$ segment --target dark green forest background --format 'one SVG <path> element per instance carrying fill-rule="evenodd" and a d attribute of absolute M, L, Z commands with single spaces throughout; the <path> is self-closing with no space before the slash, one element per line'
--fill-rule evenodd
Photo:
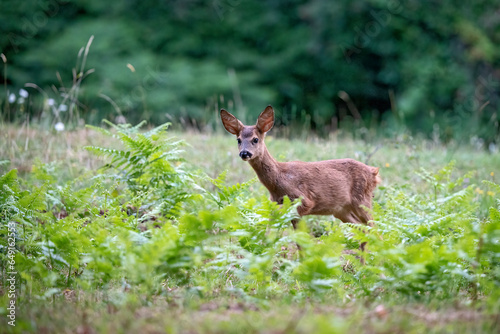
<path fill-rule="evenodd" d="M 0 94 L 3 119 L 7 121 L 53 119 L 54 111 L 46 105 L 51 98 L 55 104 L 71 102 L 75 104 L 78 117 L 88 123 L 98 123 L 103 118 L 114 120 L 122 114 L 129 123 L 145 119 L 155 124 L 173 120 L 184 126 L 202 128 L 218 126 L 217 109 L 225 107 L 247 121 L 253 121 L 266 105 L 273 104 L 278 114 L 278 126 L 307 128 L 321 135 L 337 130 L 377 129 L 381 133 L 408 131 L 442 139 L 468 141 L 474 137 L 489 143 L 500 142 L 500 5 L 498 0 L 444 1 L 314 0 L 306 1 L 182 0 L 172 1 L 134 0 L 120 1 L 84 0 L 1 0 L 0 5 L 0 50 L 4 55 L 1 79 L 6 94 Z M 85 58 L 78 52 L 94 36 L 84 68 L 95 70 L 84 79 L 76 94 L 66 95 L 80 72 L 71 70 Z M 30 93 L 25 102 L 18 94 L 21 87 Z M 63 109 L 57 118 L 66 117 Z"/>

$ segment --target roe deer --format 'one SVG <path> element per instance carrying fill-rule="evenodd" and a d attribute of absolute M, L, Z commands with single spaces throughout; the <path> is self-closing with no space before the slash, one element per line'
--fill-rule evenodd
<path fill-rule="evenodd" d="M 369 166 L 352 159 L 341 159 L 312 162 L 293 161 L 289 162 L 277 162 L 268 151 L 264 142 L 265 135 L 274 126 L 274 109 L 269 105 L 259 116 L 255 126 L 246 126 L 234 116 L 222 108 L 220 114 L 224 126 L 226 130 L 237 137 L 239 155 L 244 161 L 248 161 L 262 183 L 270 193 L 272 201 L 282 204 L 284 196 L 288 196 L 292 200 L 301 198 L 301 204 L 297 209 L 299 216 L 312 215 L 332 215 L 344 222 L 367 224 L 371 218 L 369 213 L 362 207 L 372 208 L 372 193 L 381 180 L 378 172 L 379 168 Z M 295 229 L 298 221 L 294 219 L 292 223 Z M 363 244 L 360 249 L 365 249 Z"/>

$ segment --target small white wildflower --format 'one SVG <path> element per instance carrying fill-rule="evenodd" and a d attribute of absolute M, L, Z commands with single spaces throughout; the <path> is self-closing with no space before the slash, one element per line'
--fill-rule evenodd
<path fill-rule="evenodd" d="M 67 111 L 68 108 L 67 105 L 63 104 L 61 104 L 58 109 L 59 111 L 63 112 Z"/>
<path fill-rule="evenodd" d="M 491 154 L 496 154 L 498 152 L 498 148 L 496 144 L 492 142 L 490 143 L 488 148 Z"/>
<path fill-rule="evenodd" d="M 29 94 L 26 90 L 21 88 L 19 91 L 19 95 L 24 98 L 26 98 L 30 95 Z"/>
<path fill-rule="evenodd" d="M 53 106 L 55 103 L 54 99 L 50 98 L 47 100 L 47 104 L 50 106 Z"/>
<path fill-rule="evenodd" d="M 19 97 L 18 101 L 17 99 L 18 104 L 23 104 L 25 100 L 23 97 Z"/>
<path fill-rule="evenodd" d="M 122 115 L 118 115 L 115 119 L 115 123 L 118 124 L 125 124 L 127 123 L 126 118 Z"/>
<path fill-rule="evenodd" d="M 16 100 L 16 95 L 13 93 L 11 93 L 8 98 L 9 103 L 14 103 Z"/>
<path fill-rule="evenodd" d="M 65 127 L 63 123 L 61 122 L 57 122 L 55 125 L 55 130 L 59 132 L 64 131 Z"/>

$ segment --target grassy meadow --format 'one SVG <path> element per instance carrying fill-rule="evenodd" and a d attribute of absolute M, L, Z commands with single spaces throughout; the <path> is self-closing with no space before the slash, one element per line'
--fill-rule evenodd
<path fill-rule="evenodd" d="M 269 201 L 267 191 L 258 181 L 249 165 L 239 159 L 235 137 L 221 132 L 169 131 L 162 127 L 145 129 L 118 126 L 57 132 L 35 127 L 1 125 L 0 130 L 0 218 L 2 222 L 2 278 L 0 289 L 1 332 L 24 333 L 341 333 L 356 331 L 371 333 L 497 333 L 500 329 L 500 154 L 492 154 L 478 142 L 442 144 L 437 138 L 433 141 L 402 135 L 390 139 L 357 140 L 345 132 L 323 140 L 315 137 L 288 139 L 274 136 L 272 130 L 266 141 L 269 151 L 280 161 L 300 160 L 309 161 L 350 157 L 380 168 L 383 184 L 375 191 L 374 227 L 361 230 L 356 224 L 341 224 L 332 217 L 307 217 L 296 232 L 290 227 L 298 203 L 286 202 L 281 208 Z M 8 326 L 9 284 L 7 280 L 9 260 L 16 262 L 16 326 Z M 16 226 L 15 255 L 9 259 L 7 237 L 11 221 Z M 367 240 L 368 253 L 360 253 L 357 247 Z M 365 257 L 366 265 L 361 265 L 359 258 Z"/>
<path fill-rule="evenodd" d="M 457 6 L 455 1 L 388 1 L 361 0 L 321 1 L 128 1 L 124 2 L 1 0 L 0 19 L 4 33 L 0 36 L 0 179 L 0 333 L 391 333 L 500 333 L 500 38 L 497 1 L 488 0 Z M 331 216 L 307 216 L 293 229 L 300 200 L 284 199 L 282 206 L 272 202 L 248 163 L 239 158 L 236 138 L 224 131 L 218 113 L 224 107 L 245 122 L 253 121 L 268 102 L 276 106 L 276 124 L 265 140 L 270 153 L 279 161 L 351 158 L 379 168 L 382 181 L 374 194 L 373 225 L 343 223 Z"/>

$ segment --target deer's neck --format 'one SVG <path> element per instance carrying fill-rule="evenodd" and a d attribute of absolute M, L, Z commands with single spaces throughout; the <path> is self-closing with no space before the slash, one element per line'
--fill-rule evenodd
<path fill-rule="evenodd" d="M 278 162 L 274 159 L 265 146 L 264 145 L 264 150 L 262 155 L 250 160 L 249 162 L 251 166 L 255 171 L 259 179 L 264 186 L 272 193 L 275 191 L 276 186 L 276 182 L 278 178 L 280 166 Z"/>

